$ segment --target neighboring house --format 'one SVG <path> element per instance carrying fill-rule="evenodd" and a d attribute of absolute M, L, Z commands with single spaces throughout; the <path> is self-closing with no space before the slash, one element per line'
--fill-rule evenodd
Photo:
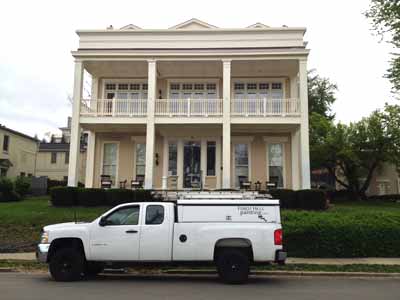
<path fill-rule="evenodd" d="M 12 178 L 19 176 L 35 176 L 35 163 L 37 150 L 39 141 L 37 139 L 24 134 L 6 127 L 0 124 L 0 176 L 4 176 Z"/>
<path fill-rule="evenodd" d="M 246 28 L 236 29 L 218 28 L 197 19 L 193 19 L 168 29 L 141 29 L 134 25 L 128 25 L 120 29 L 92 30 L 78 30 L 79 48 L 72 52 L 75 62 L 71 145 L 68 183 L 72 186 L 76 185 L 79 177 L 79 138 L 81 129 L 88 132 L 88 144 L 85 183 L 87 187 L 99 187 L 101 175 L 110 175 L 116 186 L 120 181 L 143 180 L 145 188 L 197 188 L 201 180 L 205 188 L 237 188 L 242 181 L 261 182 L 264 189 L 266 182 L 275 182 L 280 187 L 297 189 L 310 187 L 307 80 L 307 58 L 309 51 L 303 38 L 306 29 L 295 27 L 271 27 L 258 23 Z M 92 82 L 91 96 L 87 99 L 83 97 L 84 70 L 90 74 Z"/>
<path fill-rule="evenodd" d="M 386 163 L 375 171 L 369 187 L 367 191 L 367 195 L 375 195 L 396 194 L 400 194 L 400 176 L 396 169 L 394 165 Z"/>
<path fill-rule="evenodd" d="M 69 155 L 70 147 L 69 141 L 70 133 L 70 118 L 68 118 L 68 126 L 60 128 L 62 132 L 62 136 L 52 136 L 54 141 L 49 143 L 45 142 L 40 142 L 36 162 L 36 176 L 45 176 L 52 180 L 68 181 L 68 175 Z M 78 181 L 84 183 L 85 179 L 86 149 L 84 138 L 81 142 L 80 156 L 79 161 L 79 173 Z"/>

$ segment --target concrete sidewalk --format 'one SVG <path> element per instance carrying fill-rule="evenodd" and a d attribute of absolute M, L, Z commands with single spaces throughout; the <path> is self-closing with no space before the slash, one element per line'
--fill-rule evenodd
<path fill-rule="evenodd" d="M 400 265 L 400 258 L 288 258 L 286 262 L 288 264 L 306 264 L 329 265 L 345 265 L 356 264 L 379 265 Z M 35 253 L 31 252 L 32 253 L 0 253 L 0 260 L 22 260 L 31 261 L 36 260 Z"/>

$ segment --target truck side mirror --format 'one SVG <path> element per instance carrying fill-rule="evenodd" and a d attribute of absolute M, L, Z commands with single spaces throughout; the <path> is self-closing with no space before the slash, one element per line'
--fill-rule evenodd
<path fill-rule="evenodd" d="M 107 225 L 108 223 L 105 217 L 102 217 L 99 222 L 99 225 L 103 227 Z"/>

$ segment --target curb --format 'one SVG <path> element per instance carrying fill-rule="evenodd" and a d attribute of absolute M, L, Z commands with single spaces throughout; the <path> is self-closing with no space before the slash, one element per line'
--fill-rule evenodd
<path fill-rule="evenodd" d="M 0 273 L 3 273 L 14 272 L 15 270 L 11 268 L 0 268 Z"/>
<path fill-rule="evenodd" d="M 250 275 L 267 276 L 306 276 L 310 277 L 314 276 L 339 277 L 370 277 L 393 278 L 400 278 L 400 273 L 381 273 L 359 272 L 324 272 L 302 271 L 254 271 L 250 273 Z M 167 270 L 162 272 L 163 274 L 178 275 L 216 275 L 217 273 L 211 270 L 200 270 L 196 271 L 192 270 Z"/>

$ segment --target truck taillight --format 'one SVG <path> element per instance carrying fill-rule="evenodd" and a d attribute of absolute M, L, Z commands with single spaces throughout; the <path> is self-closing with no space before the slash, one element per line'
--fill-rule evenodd
<path fill-rule="evenodd" d="M 278 229 L 274 231 L 274 244 L 277 245 L 282 245 L 283 233 L 282 229 Z"/>

